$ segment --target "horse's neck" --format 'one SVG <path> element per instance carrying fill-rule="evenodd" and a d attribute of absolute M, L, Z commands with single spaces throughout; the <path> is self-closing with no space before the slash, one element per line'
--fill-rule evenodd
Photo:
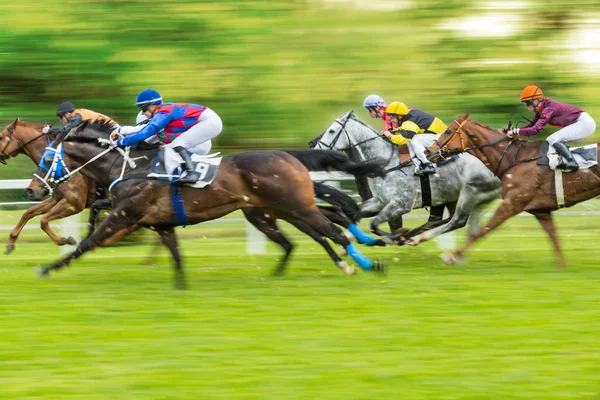
<path fill-rule="evenodd" d="M 512 142 L 508 140 L 503 140 L 494 145 L 478 148 L 471 153 L 481 160 L 491 172 L 501 174 L 513 165 L 521 160 L 528 158 L 536 157 L 539 152 L 540 142 L 526 142 L 522 141 Z M 504 137 L 490 133 L 484 134 L 477 135 L 478 143 L 474 143 L 474 147 L 480 146 L 497 141 Z"/>
<path fill-rule="evenodd" d="M 15 138 L 18 142 L 19 147 L 22 147 L 19 151 L 29 156 L 32 161 L 36 164 L 40 162 L 42 155 L 43 155 L 48 144 L 46 140 L 41 139 L 46 136 L 42 134 L 40 125 L 40 132 L 34 126 L 28 125 L 17 125 L 15 128 Z"/>
<path fill-rule="evenodd" d="M 376 136 L 379 135 L 367 127 L 355 121 L 352 125 L 347 128 L 352 141 L 353 148 L 356 155 L 357 161 L 364 161 L 376 158 L 387 160 L 386 168 L 395 167 L 400 162 L 396 146 Z"/>
<path fill-rule="evenodd" d="M 114 150 L 105 154 L 87 166 L 83 167 L 80 171 L 83 175 L 96 182 L 103 185 L 108 185 L 121 175 L 122 167 L 125 160 L 116 150 Z M 87 163 L 92 159 L 107 149 L 88 144 L 81 144 L 69 142 L 64 142 L 64 149 L 66 157 L 65 162 L 67 166 L 71 171 Z M 148 152 L 133 151 L 128 156 L 135 161 L 136 167 L 134 171 L 127 165 L 125 169 L 125 174 L 150 172 L 155 155 Z"/>

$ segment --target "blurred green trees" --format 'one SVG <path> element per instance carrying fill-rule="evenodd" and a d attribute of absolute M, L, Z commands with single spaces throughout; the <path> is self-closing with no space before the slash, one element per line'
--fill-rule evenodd
<path fill-rule="evenodd" d="M 54 115 L 56 106 L 63 100 L 110 115 L 122 124 L 133 123 L 137 111 L 133 105 L 137 93 L 148 87 L 156 88 L 167 101 L 202 103 L 216 110 L 224 120 L 225 128 L 213 148 L 228 152 L 250 149 L 305 147 L 306 142 L 331 124 L 334 118 L 353 108 L 367 121 L 361 101 L 368 93 L 378 93 L 390 102 L 398 100 L 435 114 L 447 122 L 466 112 L 483 123 L 499 126 L 528 114 L 518 101 L 521 89 L 533 80 L 551 97 L 578 105 L 600 120 L 600 70 L 578 63 L 575 51 L 600 52 L 596 49 L 578 48 L 577 32 L 583 28 L 599 29 L 591 20 L 598 8 L 595 1 L 572 1 L 567 9 L 560 1 L 439 1 L 291 0 L 201 1 L 72 1 L 36 0 L 1 4 L 0 67 L 0 123 L 7 124 L 16 117 L 35 122 L 59 123 Z M 29 177 L 32 169 L 29 160 L 14 161 L 0 169 L 0 177 Z M 368 121 L 379 128 L 379 121 Z"/>

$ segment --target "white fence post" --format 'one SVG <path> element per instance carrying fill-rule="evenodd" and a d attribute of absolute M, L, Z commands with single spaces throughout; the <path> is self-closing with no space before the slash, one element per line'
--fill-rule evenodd
<path fill-rule="evenodd" d="M 66 238 L 71 237 L 75 240 L 77 244 L 81 241 L 81 230 L 80 232 L 81 224 L 81 214 L 77 214 L 65 218 L 61 220 L 60 227 L 62 236 Z M 76 245 L 65 245 L 60 247 L 60 254 L 64 255 L 68 254 L 72 252 L 76 249 Z"/>
<path fill-rule="evenodd" d="M 266 236 L 250 223 L 246 220 L 246 248 L 247 254 L 266 254 Z"/>
<path fill-rule="evenodd" d="M 455 231 L 451 231 L 437 237 L 436 242 L 438 249 L 445 250 L 456 250 L 456 238 Z M 448 219 L 450 216 L 448 211 L 446 207 L 443 214 L 443 219 Z"/>

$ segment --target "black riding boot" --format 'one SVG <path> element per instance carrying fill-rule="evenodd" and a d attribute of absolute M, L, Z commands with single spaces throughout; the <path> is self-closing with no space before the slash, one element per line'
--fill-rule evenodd
<path fill-rule="evenodd" d="M 184 148 L 180 146 L 174 148 L 175 151 L 181 156 L 185 163 L 185 169 L 187 173 L 185 176 L 180 178 L 173 183 L 176 184 L 181 185 L 186 184 L 192 184 L 196 183 L 200 176 L 200 173 L 195 170 L 196 164 L 192 161 L 188 151 Z"/>
<path fill-rule="evenodd" d="M 416 170 L 415 174 L 420 176 L 423 175 L 432 174 L 436 173 L 436 171 L 435 166 L 431 163 L 421 163 L 421 164 L 417 170 Z"/>
<path fill-rule="evenodd" d="M 564 170 L 568 169 L 569 170 L 578 170 L 579 168 L 577 163 L 566 144 L 562 142 L 557 142 L 552 145 L 562 157 L 563 162 L 559 164 L 558 167 Z"/>

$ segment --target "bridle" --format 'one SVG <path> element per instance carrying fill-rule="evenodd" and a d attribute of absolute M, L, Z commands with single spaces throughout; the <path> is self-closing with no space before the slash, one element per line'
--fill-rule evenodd
<path fill-rule="evenodd" d="M 334 121 L 341 126 L 337 134 L 329 144 L 326 143 L 321 140 L 323 135 L 316 141 L 316 144 L 320 144 L 330 150 L 334 150 L 335 145 L 340 138 L 342 134 L 345 134 L 348 141 L 349 147 L 343 150 L 345 152 L 355 150 L 360 153 L 360 147 L 365 143 L 378 139 L 382 139 L 391 145 L 391 154 L 387 161 L 391 160 L 395 153 L 393 144 L 386 140 L 384 136 L 376 132 L 375 136 L 369 138 L 353 144 L 351 137 L 346 128 L 348 121 L 352 118 L 353 112 L 350 112 L 342 123 L 338 118 Z M 372 130 L 374 130 L 371 127 L 359 120 L 354 120 L 357 122 Z M 390 170 L 386 171 L 387 172 L 392 170 L 399 169 L 398 167 L 394 167 Z M 361 158 L 365 158 L 361 153 Z M 406 166 L 401 164 L 402 167 Z"/>
<path fill-rule="evenodd" d="M 13 137 L 15 132 L 15 128 L 9 125 L 5 128 L 9 133 L 8 137 L 3 137 L 2 139 L 6 138 L 6 143 L 3 148 L 0 152 L 0 163 L 6 164 L 6 160 L 13 157 L 23 151 L 31 156 L 31 154 L 27 151 L 26 147 L 31 143 L 44 136 L 47 136 L 45 133 L 42 133 L 23 144 L 21 144 L 17 138 Z M 7 154 L 6 151 L 12 139 L 14 139 L 19 146 L 14 150 Z M 50 142 L 49 136 L 47 141 Z"/>

